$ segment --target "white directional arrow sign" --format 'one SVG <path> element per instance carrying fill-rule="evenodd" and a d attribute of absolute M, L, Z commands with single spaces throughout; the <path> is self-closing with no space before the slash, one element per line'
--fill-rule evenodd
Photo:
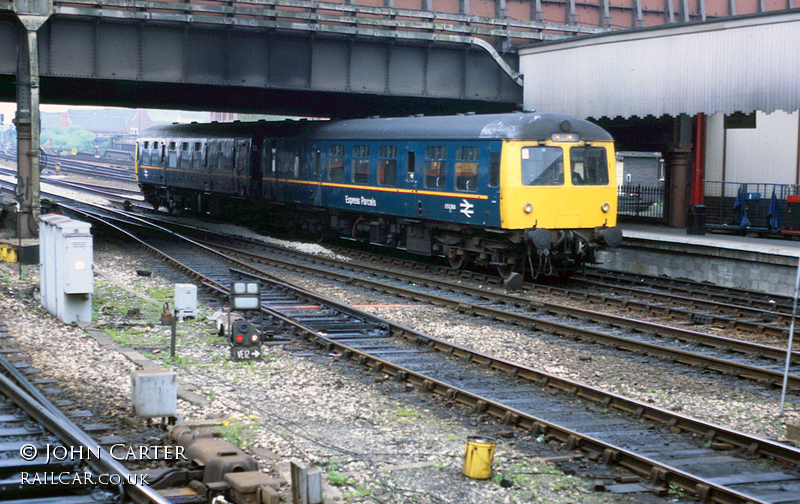
<path fill-rule="evenodd" d="M 468 217 L 469 218 L 471 218 L 474 212 L 473 207 L 475 206 L 465 199 L 463 199 L 460 205 L 461 210 L 459 211 Z"/>

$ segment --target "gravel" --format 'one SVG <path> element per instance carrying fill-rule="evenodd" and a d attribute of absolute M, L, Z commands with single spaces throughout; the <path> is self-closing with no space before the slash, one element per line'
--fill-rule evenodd
<path fill-rule="evenodd" d="M 489 502 L 608 503 L 648 502 L 653 495 L 621 496 L 593 490 L 595 479 L 611 483 L 618 472 L 583 460 L 560 462 L 571 452 L 562 452 L 560 446 L 540 444 L 522 432 L 510 433 L 492 419 L 477 416 L 445 400 L 412 390 L 330 355 L 304 356 L 300 349 L 287 345 L 267 346 L 265 360 L 258 363 L 230 363 L 226 342 L 216 334 L 213 317 L 219 308 L 200 304 L 198 317 L 178 325 L 178 358 L 169 359 L 169 329 L 158 324 L 162 303 L 171 298 L 173 284 L 188 281 L 138 249 L 95 238 L 95 290 L 93 327 L 104 329 L 126 349 L 133 349 L 177 372 L 180 383 L 196 395 L 195 403 L 179 400 L 179 415 L 188 425 L 218 424 L 217 429 L 225 438 L 242 445 L 257 458 L 264 472 L 285 475 L 290 458 L 320 464 L 324 469 L 328 500 L 352 503 L 485 503 Z M 730 381 L 676 368 L 654 358 L 620 355 L 577 345 L 567 345 L 444 309 L 413 304 L 397 308 L 379 307 L 407 302 L 289 273 L 277 274 L 323 295 L 360 305 L 375 305 L 368 311 L 430 335 L 670 409 L 753 434 L 781 439 L 785 434 L 775 392 L 767 393 L 740 380 Z M 17 265 L 0 264 L 0 321 L 5 322 L 34 366 L 45 370 L 44 376 L 57 378 L 64 395 L 112 426 L 109 433 L 152 444 L 163 442 L 165 434 L 155 425 L 130 418 L 130 373 L 136 366 L 117 351 L 106 350 L 79 328 L 64 326 L 38 306 L 38 267 L 25 266 L 20 280 Z M 464 447 L 468 436 L 488 436 L 497 440 L 492 480 L 471 480 L 462 474 Z M 503 476 L 512 482 L 510 489 L 499 485 Z M 149 277 L 137 275 L 137 270 L 152 271 Z"/>

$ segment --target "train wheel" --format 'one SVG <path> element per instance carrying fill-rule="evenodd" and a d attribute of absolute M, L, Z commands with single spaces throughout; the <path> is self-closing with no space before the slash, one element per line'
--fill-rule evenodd
<path fill-rule="evenodd" d="M 498 274 L 501 278 L 506 279 L 510 277 L 517 269 L 517 265 L 506 264 L 502 266 L 497 266 L 497 270 Z"/>
<path fill-rule="evenodd" d="M 459 254 L 453 251 L 448 254 L 448 260 L 451 268 L 458 270 L 460 270 L 464 268 L 466 264 L 466 259 L 467 257 L 465 253 Z"/>

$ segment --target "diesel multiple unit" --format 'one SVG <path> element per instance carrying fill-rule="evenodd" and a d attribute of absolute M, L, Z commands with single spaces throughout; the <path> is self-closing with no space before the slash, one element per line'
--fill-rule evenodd
<path fill-rule="evenodd" d="M 526 271 L 534 275 L 565 275 L 585 263 L 594 262 L 595 252 L 601 246 L 617 247 L 623 237 L 616 225 L 617 192 L 612 137 L 600 127 L 580 119 L 556 114 L 520 113 L 513 114 L 359 119 L 355 120 L 188 124 L 149 128 L 138 140 L 136 172 L 144 196 L 156 209 L 164 207 L 171 211 L 191 210 L 233 220 L 248 218 L 321 238 L 327 232 L 420 254 L 447 256 L 451 266 L 458 269 L 469 263 L 496 268 L 503 276 Z"/>

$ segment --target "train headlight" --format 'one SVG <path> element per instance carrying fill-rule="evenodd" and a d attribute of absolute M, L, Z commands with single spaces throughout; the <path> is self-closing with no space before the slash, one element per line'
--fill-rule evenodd
<path fill-rule="evenodd" d="M 603 213 L 607 213 L 609 212 L 611 207 L 609 203 L 606 202 L 602 204 L 601 209 Z"/>
<path fill-rule="evenodd" d="M 529 203 L 527 203 L 524 207 L 524 212 L 527 214 L 529 214 L 533 212 L 533 206 Z"/>

